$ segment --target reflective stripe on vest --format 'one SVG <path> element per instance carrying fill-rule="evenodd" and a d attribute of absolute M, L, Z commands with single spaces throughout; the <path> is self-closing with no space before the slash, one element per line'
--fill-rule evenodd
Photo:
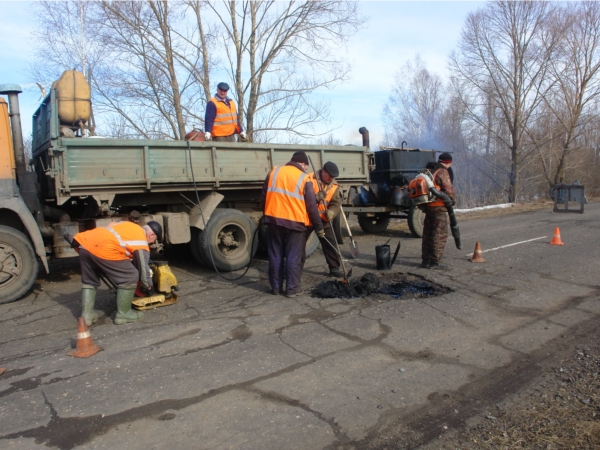
<path fill-rule="evenodd" d="M 214 103 L 216 107 L 216 114 L 211 135 L 218 137 L 229 136 L 241 131 L 238 125 L 238 120 L 235 102 L 233 100 L 229 100 L 229 108 L 225 102 L 213 97 L 210 101 Z"/>
<path fill-rule="evenodd" d="M 436 198 L 437 199 L 432 202 L 427 204 L 427 206 L 431 206 L 436 207 L 441 206 L 445 206 L 445 204 L 440 198 L 436 197 Z M 438 172 L 443 169 L 437 169 L 433 174 L 433 181 L 435 189 L 439 192 L 440 192 L 440 186 L 436 184 L 436 177 L 438 173 Z"/>
<path fill-rule="evenodd" d="M 306 208 L 304 197 L 305 184 L 310 180 L 306 173 L 302 172 L 297 168 L 293 166 L 280 166 L 273 169 L 269 178 L 267 189 L 264 215 L 300 223 L 306 226 L 310 226 L 310 222 Z"/>
<path fill-rule="evenodd" d="M 338 185 L 332 181 L 329 185 L 324 186 L 324 182 L 320 182 L 321 186 L 325 187 L 324 189 L 326 196 L 324 200 L 317 203 L 319 214 L 323 222 L 329 222 L 326 216 L 326 212 L 329 206 L 331 200 L 337 189 Z M 317 181 L 317 177 L 315 173 L 310 174 L 311 179 L 308 181 L 313 181 L 313 189 L 316 195 L 319 191 L 319 184 Z"/>
<path fill-rule="evenodd" d="M 148 246 L 148 242 L 145 240 L 132 240 L 124 241 L 121 237 L 119 233 L 112 227 L 118 223 L 111 223 L 105 228 L 113 234 L 119 243 L 121 247 L 125 250 L 126 257 L 131 257 L 131 253 L 127 250 L 127 246 L 132 247 Z"/>

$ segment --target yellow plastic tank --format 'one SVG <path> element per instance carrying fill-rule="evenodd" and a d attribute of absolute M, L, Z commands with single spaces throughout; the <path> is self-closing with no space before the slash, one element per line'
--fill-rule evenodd
<path fill-rule="evenodd" d="M 91 109 L 91 94 L 89 85 L 82 73 L 74 70 L 69 70 L 64 72 L 61 76 L 53 85 L 56 89 L 57 93 L 58 109 L 58 114 L 61 124 L 75 126 L 80 118 L 85 122 L 89 120 Z"/>
<path fill-rule="evenodd" d="M 9 118 L 8 105 L 4 99 L 0 97 L 0 180 L 9 179 L 15 179 L 15 165 L 11 130 Z"/>

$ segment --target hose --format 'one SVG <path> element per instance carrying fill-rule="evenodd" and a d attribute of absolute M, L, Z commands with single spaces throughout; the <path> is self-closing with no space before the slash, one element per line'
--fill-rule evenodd
<path fill-rule="evenodd" d="M 460 232 L 459 228 L 458 223 L 455 216 L 454 211 L 452 204 L 452 200 L 449 195 L 444 192 L 439 191 L 434 187 L 430 187 L 430 191 L 433 195 L 441 200 L 444 204 L 447 209 L 448 215 L 449 215 L 451 232 L 455 242 L 456 248 L 460 250 L 461 248 Z"/>

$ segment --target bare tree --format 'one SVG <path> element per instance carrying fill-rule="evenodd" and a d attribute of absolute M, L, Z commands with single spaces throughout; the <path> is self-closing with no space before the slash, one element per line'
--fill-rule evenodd
<path fill-rule="evenodd" d="M 413 61 L 407 61 L 403 67 L 396 73 L 394 86 L 390 95 L 389 99 L 384 108 L 383 119 L 386 126 L 388 144 L 399 146 L 404 139 L 412 146 L 418 146 L 432 148 L 438 145 L 437 130 L 444 103 L 445 90 L 440 76 L 428 70 L 418 54 Z"/>
<path fill-rule="evenodd" d="M 452 74 L 451 80 L 454 93 L 465 106 L 468 119 L 474 122 L 503 142 L 510 155 L 510 167 L 507 171 L 509 180 L 508 197 L 509 202 L 517 201 L 519 190 L 519 174 L 523 164 L 531 152 L 531 148 L 526 148 L 526 130 L 536 110 L 551 86 L 547 77 L 550 61 L 555 49 L 558 37 L 550 31 L 549 23 L 556 9 L 555 5 L 544 2 L 528 1 L 519 2 L 495 0 L 489 3 L 483 8 L 469 15 L 464 26 L 458 50 L 451 55 L 450 66 Z M 504 126 L 489 126 L 489 107 L 491 98 L 502 115 Z"/>
<path fill-rule="evenodd" d="M 56 1 L 40 0 L 34 4 L 34 10 L 39 21 L 33 32 L 36 44 L 35 52 L 36 60 L 30 67 L 31 78 L 36 82 L 47 88 L 66 70 L 73 69 L 79 70 L 88 77 L 107 52 L 98 39 L 98 30 L 93 20 L 97 12 L 97 3 L 83 0 Z"/>
<path fill-rule="evenodd" d="M 208 1 L 208 5 L 218 19 L 223 41 L 220 51 L 227 58 L 226 68 L 232 81 L 240 109 L 240 115 L 245 122 L 249 137 L 253 140 L 271 140 L 284 134 L 306 137 L 315 135 L 314 125 L 326 123 L 329 111 L 327 102 L 314 96 L 316 91 L 331 88 L 348 78 L 351 66 L 340 56 L 339 50 L 363 23 L 364 19 L 359 15 L 357 2 L 343 0 L 317 1 L 276 1 L 272 0 Z"/>
<path fill-rule="evenodd" d="M 583 148 L 582 135 L 586 129 L 598 124 L 598 101 L 600 97 L 600 5 L 596 2 L 579 2 L 565 5 L 562 15 L 557 15 L 553 24 L 554 32 L 560 36 L 555 57 L 550 60 L 549 65 L 556 86 L 544 97 L 545 123 L 540 123 L 531 131 L 540 154 L 545 177 L 550 187 L 564 180 L 570 157 L 574 151 Z M 573 167 L 577 167 L 577 160 L 572 160 Z"/>

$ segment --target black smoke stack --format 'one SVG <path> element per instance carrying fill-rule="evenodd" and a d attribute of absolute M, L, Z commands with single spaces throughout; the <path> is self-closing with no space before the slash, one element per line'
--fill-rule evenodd
<path fill-rule="evenodd" d="M 359 133 L 361 133 L 364 147 L 370 148 L 369 131 L 365 128 L 367 127 L 362 127 L 359 129 Z"/>

